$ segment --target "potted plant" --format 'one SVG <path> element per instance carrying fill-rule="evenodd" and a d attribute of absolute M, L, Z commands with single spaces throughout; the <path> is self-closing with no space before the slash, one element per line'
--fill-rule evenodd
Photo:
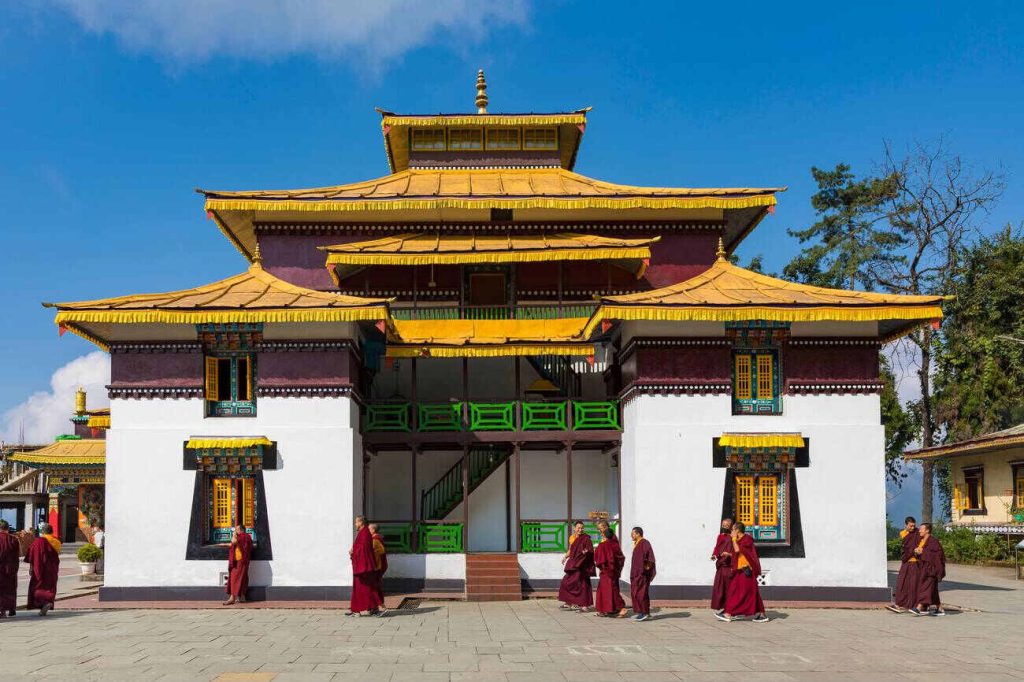
<path fill-rule="evenodd" d="M 78 549 L 77 553 L 82 575 L 90 575 L 95 573 L 96 562 L 102 557 L 102 550 L 93 544 L 87 543 Z"/>

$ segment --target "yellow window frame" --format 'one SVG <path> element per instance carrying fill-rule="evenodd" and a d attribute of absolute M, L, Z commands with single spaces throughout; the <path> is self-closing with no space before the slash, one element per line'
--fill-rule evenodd
<path fill-rule="evenodd" d="M 758 483 L 758 524 L 762 526 L 774 526 L 778 524 L 778 477 L 773 476 L 760 476 Z"/>
<path fill-rule="evenodd" d="M 209 356 L 205 357 L 205 380 L 204 385 L 205 399 L 208 401 L 217 401 L 219 394 L 219 373 L 218 358 Z"/>
<path fill-rule="evenodd" d="M 487 150 L 500 151 L 509 151 L 522 149 L 522 133 L 520 128 L 488 128 L 486 132 L 486 142 L 485 146 Z M 498 137 L 506 133 L 514 134 L 515 138 L 514 145 L 501 142 L 492 143 L 492 137 Z"/>
<path fill-rule="evenodd" d="M 213 479 L 212 485 L 213 489 L 213 504 L 212 525 L 216 528 L 228 528 L 232 526 L 231 500 L 231 479 L 225 478 Z"/>
<path fill-rule="evenodd" d="M 446 132 L 444 128 L 412 128 L 410 131 L 410 149 L 413 151 L 443 151 L 447 148 Z"/>
<path fill-rule="evenodd" d="M 522 148 L 525 150 L 558 150 L 558 130 L 554 127 L 531 127 L 529 128 L 524 128 L 522 134 Z M 536 138 L 531 141 L 531 134 Z M 538 136 L 538 134 L 543 134 L 543 136 Z"/>
<path fill-rule="evenodd" d="M 484 128 L 453 128 L 448 130 L 448 150 L 453 151 L 482 151 L 484 148 Z M 467 134 L 472 134 L 472 141 L 476 142 L 477 146 L 455 146 L 457 145 L 466 145 L 466 139 L 456 143 L 454 138 L 464 136 L 462 135 L 470 136 Z"/>
<path fill-rule="evenodd" d="M 774 400 L 774 395 L 773 375 L 774 365 L 774 357 L 770 354 L 757 354 L 757 396 L 758 400 Z"/>
<path fill-rule="evenodd" d="M 752 379 L 751 375 L 752 371 L 752 356 L 748 354 L 735 354 L 735 396 L 737 400 L 748 400 L 752 399 L 752 387 L 751 383 Z"/>
<path fill-rule="evenodd" d="M 736 520 L 748 526 L 754 525 L 754 476 L 735 476 L 735 483 L 736 505 Z"/>
<path fill-rule="evenodd" d="M 254 526 L 255 494 L 254 479 L 250 478 L 241 478 L 242 508 L 242 525 L 247 528 L 251 528 Z"/>

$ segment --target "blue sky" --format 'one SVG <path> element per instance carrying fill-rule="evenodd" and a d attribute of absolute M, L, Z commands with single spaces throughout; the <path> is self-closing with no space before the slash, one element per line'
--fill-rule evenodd
<path fill-rule="evenodd" d="M 204 215 L 194 186 L 228 189 L 300 187 L 360 180 L 387 173 L 375 105 L 403 112 L 470 110 L 476 68 L 486 68 L 492 111 L 548 111 L 594 106 L 576 170 L 611 181 L 663 185 L 789 185 L 776 212 L 740 247 L 741 258 L 764 254 L 768 268 L 779 269 L 797 250 L 784 231 L 812 223 L 810 168 L 845 161 L 866 172 L 879 159 L 884 139 L 898 147 L 943 135 L 951 147 L 979 167 L 1003 167 L 1009 176 L 1004 199 L 989 219 L 989 228 L 1024 219 L 1024 8 L 1013 2 L 797 3 L 663 4 L 382 0 L 374 3 L 146 0 L 17 0 L 0 5 L 0 225 L 6 256 L 0 275 L 7 319 L 1 339 L 0 415 L 50 387 L 54 371 L 94 349 L 70 334 L 60 339 L 41 300 L 69 300 L 186 287 L 239 272 L 246 264 Z"/>

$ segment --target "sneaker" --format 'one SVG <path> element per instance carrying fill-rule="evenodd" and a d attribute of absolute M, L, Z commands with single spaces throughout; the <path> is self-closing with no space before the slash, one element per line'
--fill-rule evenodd
<path fill-rule="evenodd" d="M 571 610 L 573 607 L 567 604 L 563 603 L 564 604 L 560 604 L 559 609 L 562 610 Z"/>
<path fill-rule="evenodd" d="M 941 609 L 937 609 L 932 615 L 937 616 L 945 616 L 946 612 L 945 611 Z"/>
<path fill-rule="evenodd" d="M 639 619 L 641 615 L 642 614 L 635 613 L 634 615 L 630 616 L 629 620 L 635 621 Z"/>
<path fill-rule="evenodd" d="M 885 608 L 890 611 L 898 614 L 903 612 L 902 608 L 894 604 L 890 604 L 885 607 Z"/>
<path fill-rule="evenodd" d="M 650 619 L 650 614 L 644 613 L 643 614 L 639 614 L 636 620 L 639 622 L 645 621 Z"/>
<path fill-rule="evenodd" d="M 49 611 L 53 608 L 53 603 L 46 603 L 40 608 L 39 615 L 42 616 L 46 616 Z"/>
<path fill-rule="evenodd" d="M 757 614 L 752 620 L 752 622 L 757 623 L 765 623 L 770 622 L 770 618 L 765 615 L 767 614 Z"/>
<path fill-rule="evenodd" d="M 731 622 L 732 618 L 723 612 L 716 612 L 715 617 L 719 620 L 725 622 Z"/>
<path fill-rule="evenodd" d="M 919 616 L 926 615 L 917 609 L 917 607 L 913 607 L 908 610 L 909 614 L 910 613 L 914 616 Z"/>

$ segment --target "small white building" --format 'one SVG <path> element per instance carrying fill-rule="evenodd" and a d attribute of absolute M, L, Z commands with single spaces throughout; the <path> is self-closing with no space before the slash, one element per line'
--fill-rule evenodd
<path fill-rule="evenodd" d="M 755 537 L 766 571 L 766 599 L 886 599 L 884 436 L 880 422 L 878 349 L 888 340 L 941 317 L 940 299 L 821 289 L 773 279 L 729 264 L 728 256 L 775 205 L 777 188 L 650 188 L 611 184 L 572 172 L 587 122 L 586 113 L 489 115 L 485 96 L 477 114 L 429 116 L 383 113 L 382 131 L 391 173 L 367 182 L 297 191 L 205 192 L 207 214 L 250 264 L 243 274 L 189 290 L 55 305 L 58 324 L 111 351 L 111 420 L 106 453 L 107 560 L 102 599 L 220 598 L 230 526 L 244 523 L 256 541 L 251 577 L 252 598 L 344 598 L 352 584 L 348 556 L 355 513 L 380 522 L 390 550 L 386 590 L 458 592 L 475 599 L 511 598 L 557 586 L 571 520 L 607 518 L 623 533 L 642 525 L 658 556 L 655 599 L 708 596 L 714 570 L 708 558 L 723 515 L 744 520 Z M 514 570 L 506 582 L 479 580 L 473 563 L 499 555 Z"/>

